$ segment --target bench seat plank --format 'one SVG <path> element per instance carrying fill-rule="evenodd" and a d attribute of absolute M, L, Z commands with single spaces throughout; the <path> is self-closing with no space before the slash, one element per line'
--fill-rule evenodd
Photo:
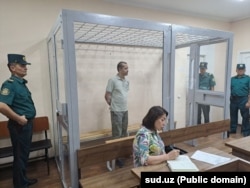
<path fill-rule="evenodd" d="M 13 151 L 12 146 L 8 146 L 10 147 L 6 147 L 0 148 L 0 158 L 3 158 L 13 156 Z"/>
<path fill-rule="evenodd" d="M 44 139 L 46 140 L 41 140 L 33 142 L 31 144 L 30 152 L 31 152 L 47 148 L 48 149 L 52 147 L 52 144 L 50 139 Z"/>

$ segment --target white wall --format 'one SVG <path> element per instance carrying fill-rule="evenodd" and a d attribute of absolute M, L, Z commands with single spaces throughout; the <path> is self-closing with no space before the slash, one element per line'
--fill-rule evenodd
<path fill-rule="evenodd" d="M 250 19 L 246 19 L 241 21 L 233 23 L 232 22 L 230 29 L 234 34 L 234 39 L 233 56 L 232 75 L 235 75 L 236 73 L 236 64 L 241 62 L 238 62 L 238 56 L 241 51 L 250 51 L 250 37 L 249 33 L 250 29 Z M 246 67 L 246 68 L 249 73 L 250 69 L 250 64 L 247 64 Z"/>
<path fill-rule="evenodd" d="M 109 107 L 104 99 L 105 90 L 109 78 L 114 77 L 117 73 L 117 63 L 120 61 L 124 61 L 128 62 L 129 72 L 127 78 L 130 82 L 130 87 L 128 95 L 129 125 L 139 123 L 141 123 L 143 117 L 151 106 L 156 105 L 162 105 L 162 66 L 161 68 L 162 60 L 162 50 L 160 49 L 132 47 L 110 46 L 106 45 L 81 45 L 80 49 L 89 49 L 87 50 L 77 50 L 76 55 L 78 90 L 78 99 L 80 132 L 85 133 L 90 131 L 94 131 L 102 129 L 107 129 L 111 127 Z"/>
<path fill-rule="evenodd" d="M 8 53 L 18 53 L 25 54 L 28 61 L 33 64 L 29 67 L 27 78 L 29 82 L 28 86 L 30 89 L 37 108 L 37 116 L 48 115 L 50 118 L 51 110 L 50 87 L 46 38 L 59 13 L 62 8 L 69 9 L 79 10 L 96 13 L 135 18 L 153 21 L 170 23 L 197 27 L 231 31 L 235 32 L 235 42 L 233 58 L 235 64 L 237 53 L 240 50 L 250 49 L 249 39 L 250 19 L 244 21 L 231 24 L 226 22 L 212 21 L 198 18 L 179 15 L 158 11 L 111 4 L 101 0 L 45 0 L 41 1 L 37 0 L 6 0 L 0 2 L 0 57 L 1 67 L 0 82 L 2 82 L 8 78 L 10 74 L 6 66 Z M 0 147 L 4 146 L 6 142 L 1 142 Z M 0 119 L 6 119 L 1 114 Z M 104 92 L 100 94 L 103 96 Z M 51 135 L 53 138 L 53 131 Z M 132 99 L 136 101 L 136 98 Z"/>
<path fill-rule="evenodd" d="M 246 51 L 250 51 L 250 42 L 249 44 L 250 38 L 249 32 L 250 30 L 250 19 L 246 19 L 241 21 L 233 23 L 231 26 L 231 30 L 234 34 L 234 40 L 233 57 L 232 72 L 232 76 L 236 75 L 236 64 L 241 63 L 240 61 L 239 63 L 239 53 L 242 52 Z M 250 63 L 246 64 L 246 73 L 249 74 L 250 70 Z M 239 112 L 238 118 L 239 116 L 238 123 L 241 124 L 242 119 L 240 114 Z"/>

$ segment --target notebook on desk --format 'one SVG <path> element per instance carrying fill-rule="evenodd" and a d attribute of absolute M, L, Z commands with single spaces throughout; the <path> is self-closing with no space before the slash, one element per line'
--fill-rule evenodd
<path fill-rule="evenodd" d="M 172 172 L 194 172 L 199 171 L 199 170 L 195 164 L 193 163 L 189 157 L 190 156 L 184 155 L 180 155 L 174 160 L 168 160 L 167 163 L 168 166 Z"/>

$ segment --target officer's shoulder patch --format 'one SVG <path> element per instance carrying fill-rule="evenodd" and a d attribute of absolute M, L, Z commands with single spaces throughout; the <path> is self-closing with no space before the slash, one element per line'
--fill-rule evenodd
<path fill-rule="evenodd" d="M 3 88 L 1 91 L 1 95 L 9 95 L 10 91 L 8 88 Z"/>
<path fill-rule="evenodd" d="M 6 81 L 10 82 L 14 82 L 14 80 L 10 78 Z"/>

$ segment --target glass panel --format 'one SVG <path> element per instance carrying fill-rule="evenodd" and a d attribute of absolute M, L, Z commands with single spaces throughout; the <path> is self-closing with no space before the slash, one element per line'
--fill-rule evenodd
<path fill-rule="evenodd" d="M 64 138 L 62 144 L 62 151 L 61 155 L 63 158 L 62 163 L 63 171 L 62 169 L 63 175 L 62 173 L 64 182 L 66 182 L 67 185 L 70 185 L 71 184 L 70 175 L 70 169 L 69 162 L 70 158 L 69 153 L 70 153 L 69 148 L 69 140 L 68 138 L 70 137 L 66 136 L 67 135 L 69 134 L 65 131 L 66 130 L 62 128 L 62 135 L 64 135 L 63 138 Z M 62 127 L 61 125 L 60 127 Z"/>
<path fill-rule="evenodd" d="M 185 47 L 176 49 L 175 54 L 175 72 L 174 111 L 174 115 L 176 124 L 176 128 L 181 128 L 186 126 L 191 125 L 208 122 L 224 119 L 224 109 L 223 111 L 224 103 L 225 81 L 226 61 L 226 56 L 227 42 L 219 43 L 200 46 L 199 52 L 197 55 L 198 57 L 194 57 L 190 58 L 190 47 Z M 203 70 L 203 71 L 204 76 L 201 76 L 201 70 L 198 65 L 197 74 L 195 71 L 195 58 L 199 60 L 198 64 L 201 62 L 206 62 L 207 68 Z M 209 88 L 205 89 L 205 84 L 208 88 L 207 84 L 208 83 L 212 84 L 214 82 L 215 84 L 213 92 Z M 203 110 L 206 116 L 206 121 L 204 121 L 204 117 Z M 200 111 L 202 115 L 198 115 Z M 194 44 L 194 51 L 196 48 Z M 201 120 L 197 118 L 200 116 Z M 204 74 L 205 70 L 207 74 Z"/>
<path fill-rule="evenodd" d="M 52 97 L 54 100 L 57 92 L 55 88 L 56 88 L 56 77 L 55 60 L 55 47 L 53 41 L 54 38 L 51 38 L 48 43 L 48 49 L 49 59 L 50 73 L 51 91 Z M 55 156 L 57 157 L 59 156 L 58 149 L 58 131 L 56 126 L 53 126 L 53 134 L 54 140 Z M 52 110 L 52 112 L 56 112 L 56 104 L 53 99 L 51 104 Z M 54 120 L 56 119 L 56 115 L 53 119 Z M 54 113 L 51 114 L 55 115 Z"/>
<path fill-rule="evenodd" d="M 127 46 L 100 45 L 94 44 L 83 44 L 75 43 L 76 53 L 77 79 L 78 81 L 78 91 L 80 134 L 86 133 L 92 131 L 107 129 L 111 129 L 111 124 L 109 107 L 106 103 L 104 96 L 106 90 L 106 86 L 109 78 L 114 77 L 117 73 L 117 65 L 119 61 L 125 61 L 128 63 L 129 71 L 127 78 L 130 82 L 128 98 L 128 103 L 129 125 L 141 123 L 143 118 L 150 107 L 154 105 L 162 105 L 162 49 L 158 48 L 135 47 Z"/>
<path fill-rule="evenodd" d="M 57 83 L 58 91 L 57 95 L 58 99 L 57 100 L 58 102 L 57 107 L 60 112 L 60 115 L 63 115 L 65 121 L 68 118 L 64 117 L 68 115 L 64 113 L 66 112 L 63 105 L 67 103 L 65 93 L 65 75 L 64 70 L 65 72 L 64 63 L 64 53 L 62 45 L 62 37 L 61 30 L 59 30 L 56 35 L 55 37 L 56 49 L 56 57 L 57 63 L 56 67 L 57 75 Z"/>
<path fill-rule="evenodd" d="M 223 103 L 224 98 L 219 96 L 221 92 L 225 92 L 225 82 L 226 62 L 226 58 L 227 42 L 222 42 L 224 43 L 219 43 L 206 45 L 200 47 L 200 62 L 207 62 L 207 69 L 199 69 L 199 83 L 198 87 L 202 92 L 211 91 L 214 84 L 214 92 L 217 92 L 218 95 L 213 96 L 213 92 L 212 94 L 206 93 L 208 94 L 203 94 L 204 100 L 198 102 L 198 107 L 197 124 L 211 122 L 220 120 L 224 119 L 224 111 L 222 107 L 224 107 L 224 101 Z M 217 100 L 219 102 L 214 102 Z"/>
<path fill-rule="evenodd" d="M 207 64 L 207 68 L 206 72 L 212 74 L 213 74 L 215 81 L 214 91 L 219 91 L 224 92 L 225 88 L 225 73 L 227 49 L 227 43 L 216 43 L 218 44 L 213 44 L 202 46 L 200 48 L 200 62 L 206 62 Z"/>
<path fill-rule="evenodd" d="M 56 86 L 55 88 L 57 89 L 55 98 L 57 111 L 58 111 L 58 118 L 57 116 L 58 123 L 57 123 L 59 135 L 58 139 L 59 145 L 59 157 L 58 159 L 61 176 L 61 178 L 64 184 L 69 185 L 70 185 L 70 178 L 69 171 L 70 173 L 69 162 L 69 137 L 67 129 L 68 128 L 67 115 L 67 106 L 65 84 L 65 77 L 64 54 L 62 40 L 62 31 L 63 30 L 59 29 L 55 36 L 56 54 L 56 60 L 57 60 L 54 68 L 56 73 Z"/>
<path fill-rule="evenodd" d="M 190 110 L 190 106 L 188 101 L 189 89 L 194 87 L 192 86 L 193 82 L 189 77 L 189 71 L 190 67 L 189 58 L 190 49 L 191 48 L 188 47 L 184 48 L 176 49 L 175 54 L 175 83 L 177 84 L 174 84 L 175 89 L 174 93 L 174 115 L 175 119 L 174 120 L 176 123 L 176 128 L 181 128 L 186 126 L 187 122 L 186 122 L 188 118 L 187 119 L 188 114 L 187 114 Z"/>

